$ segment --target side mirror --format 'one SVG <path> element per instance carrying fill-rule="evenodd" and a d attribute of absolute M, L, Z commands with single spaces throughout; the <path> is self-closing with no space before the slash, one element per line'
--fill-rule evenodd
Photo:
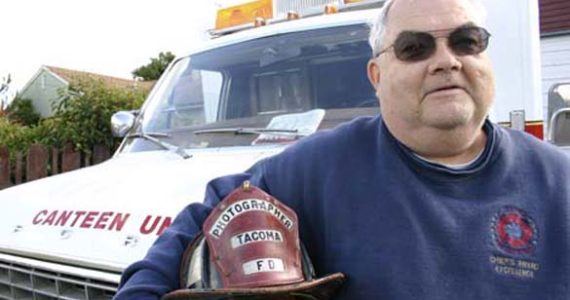
<path fill-rule="evenodd" d="M 561 108 L 554 113 L 550 121 L 549 132 L 548 138 L 550 142 L 560 146 L 570 146 L 570 108 Z"/>
<path fill-rule="evenodd" d="M 116 113 L 111 117 L 111 126 L 112 132 L 115 137 L 121 137 L 119 138 L 125 137 L 128 132 L 132 129 L 136 116 L 134 112 L 130 111 L 120 111 Z"/>

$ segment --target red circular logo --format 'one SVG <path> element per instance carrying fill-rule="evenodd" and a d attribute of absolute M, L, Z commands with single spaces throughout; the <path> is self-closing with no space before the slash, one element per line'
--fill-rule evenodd
<path fill-rule="evenodd" d="M 517 254 L 530 254 L 534 252 L 537 243 L 538 233 L 535 223 L 529 215 L 524 210 L 509 206 L 504 208 L 493 218 L 492 227 L 493 239 L 498 248 L 508 253 Z"/>

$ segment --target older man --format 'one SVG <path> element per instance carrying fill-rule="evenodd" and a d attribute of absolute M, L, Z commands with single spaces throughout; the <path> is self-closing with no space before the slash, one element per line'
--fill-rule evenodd
<path fill-rule="evenodd" d="M 177 269 L 182 251 L 196 234 L 213 206 L 245 180 L 249 180 L 288 205 L 298 213 L 301 235 L 319 275 L 340 271 L 349 277 L 336 299 L 568 299 L 570 292 L 570 164 L 565 156 L 552 147 L 522 133 L 501 128 L 485 120 L 494 97 L 493 71 L 486 51 L 489 34 L 482 26 L 484 12 L 479 1 L 461 0 L 389 0 L 370 36 L 374 55 L 368 65 L 369 77 L 380 99 L 381 117 L 358 119 L 329 132 L 318 133 L 290 147 L 281 154 L 260 162 L 244 173 L 211 181 L 204 205 L 194 204 L 183 210 L 174 223 L 159 239 L 144 260 L 133 265 L 126 272 L 117 299 L 152 299 L 178 287 Z"/>
<path fill-rule="evenodd" d="M 381 22 L 385 24 L 372 40 L 375 58 L 369 62 L 369 77 L 378 94 L 381 104 L 383 119 L 390 132 L 399 141 L 424 158 L 445 164 L 462 164 L 471 161 L 483 150 L 486 140 L 482 127 L 494 97 L 494 79 L 490 61 L 482 46 L 475 43 L 487 43 L 486 32 L 477 27 L 483 20 L 483 9 L 477 1 L 397 1 L 390 5 L 389 13 Z M 466 35 L 456 39 L 451 38 L 459 30 Z"/>

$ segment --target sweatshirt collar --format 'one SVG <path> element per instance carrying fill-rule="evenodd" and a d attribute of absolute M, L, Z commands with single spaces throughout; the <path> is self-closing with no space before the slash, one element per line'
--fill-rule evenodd
<path fill-rule="evenodd" d="M 382 135 L 386 136 L 390 143 L 396 148 L 403 160 L 414 168 L 441 174 L 454 175 L 469 175 L 477 173 L 484 168 L 489 162 L 495 151 L 496 146 L 497 134 L 496 130 L 491 122 L 487 118 L 483 125 L 483 130 L 487 136 L 487 140 L 484 148 L 481 154 L 471 163 L 463 168 L 451 168 L 435 162 L 431 162 L 419 157 L 410 149 L 395 138 L 389 131 L 382 120 L 381 129 Z"/>

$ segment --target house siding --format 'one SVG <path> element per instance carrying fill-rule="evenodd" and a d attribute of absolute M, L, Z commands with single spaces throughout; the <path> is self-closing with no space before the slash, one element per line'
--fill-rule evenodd
<path fill-rule="evenodd" d="M 31 99 L 35 110 L 43 117 L 48 117 L 54 114 L 52 107 L 53 104 L 59 101 L 60 97 L 58 91 L 68 86 L 52 74 L 44 70 L 42 70 L 34 80 L 29 85 L 22 94 L 21 97 Z"/>
<path fill-rule="evenodd" d="M 539 0 L 540 10 L 540 22 L 541 34 L 545 35 L 563 32 L 570 32 L 570 0 Z"/>
<path fill-rule="evenodd" d="M 554 84 L 561 83 L 570 83 L 570 35 L 564 35 L 560 36 L 544 37 L 541 39 L 542 69 L 542 92 L 544 103 L 547 103 L 549 91 Z"/>
<path fill-rule="evenodd" d="M 548 95 L 551 88 L 555 85 L 561 83 L 570 83 L 570 0 L 539 0 L 540 10 L 541 45 L 542 81 L 542 93 L 543 105 L 547 108 L 544 113 L 549 112 L 545 117 L 547 120 L 552 112 L 548 100 Z"/>

